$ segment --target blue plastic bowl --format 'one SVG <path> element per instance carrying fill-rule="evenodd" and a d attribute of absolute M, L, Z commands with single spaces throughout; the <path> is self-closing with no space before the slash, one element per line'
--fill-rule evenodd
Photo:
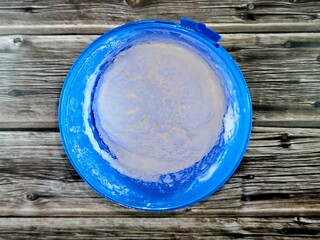
<path fill-rule="evenodd" d="M 236 64 L 229 54 L 218 43 L 221 36 L 207 28 L 205 24 L 196 22 L 182 17 L 180 23 L 160 20 L 148 20 L 129 23 L 107 32 L 88 46 L 76 60 L 67 76 L 60 96 L 59 113 L 59 125 L 62 141 L 70 161 L 81 177 L 94 189 L 105 197 L 121 205 L 141 210 L 154 211 L 166 211 L 185 207 L 195 203 L 217 191 L 232 175 L 242 160 L 249 140 L 252 122 L 252 110 L 249 92 L 244 77 Z M 206 55 L 210 65 L 214 66 L 221 78 L 227 100 L 227 113 L 223 125 L 223 129 L 218 142 L 202 160 L 190 167 L 179 172 L 180 178 L 169 184 L 164 181 L 165 175 L 161 177 L 159 182 L 149 182 L 133 179 L 118 172 L 101 156 L 110 150 L 102 143 L 94 125 L 91 105 L 94 88 L 101 74 L 112 61 L 116 55 L 122 51 L 131 47 L 134 43 L 153 40 L 159 41 L 168 39 L 190 45 L 198 50 L 199 54 Z M 88 93 L 88 88 L 93 91 Z"/>

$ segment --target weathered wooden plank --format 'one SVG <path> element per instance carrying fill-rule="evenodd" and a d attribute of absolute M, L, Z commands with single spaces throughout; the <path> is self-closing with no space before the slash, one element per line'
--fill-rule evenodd
<path fill-rule="evenodd" d="M 320 127 L 320 83 L 319 79 L 320 71 L 320 33 L 307 34 L 299 33 L 289 34 L 224 34 L 221 44 L 225 47 L 238 62 L 247 80 L 252 96 L 254 111 L 254 118 L 259 126 L 287 126 L 295 126 Z M 15 35 L 0 37 L 0 97 L 2 104 L 0 111 L 0 128 L 15 128 L 28 127 L 57 128 L 57 108 L 60 91 L 65 77 L 72 63 L 79 53 L 92 41 L 98 36 L 87 35 L 75 36 L 44 36 Z"/>
<path fill-rule="evenodd" d="M 9 239 L 75 239 L 104 239 L 108 238 L 119 239 L 197 239 L 201 238 L 228 239 L 242 238 L 249 239 L 319 239 L 320 233 L 320 219 L 295 218 L 197 218 L 149 218 L 28 218 L 27 220 L 22 218 L 0 218 L 0 238 Z"/>
<path fill-rule="evenodd" d="M 132 7 L 125 1 L 120 1 L 112 0 L 106 1 L 94 0 L 89 3 L 84 0 L 29 1 L 18 0 L 8 1 L 0 1 L 0 34 L 25 33 L 31 34 L 34 31 L 39 34 L 70 33 L 96 33 L 100 34 L 109 24 L 116 25 L 122 24 L 129 21 L 144 19 L 164 19 L 179 20 L 180 16 L 188 17 L 198 21 L 202 21 L 217 27 L 219 31 L 226 32 L 276 32 L 319 31 L 320 21 L 319 15 L 320 9 L 320 5 L 319 1 L 282 1 L 276 0 L 268 1 L 256 0 L 252 1 L 246 0 L 237 1 L 229 0 L 218 1 L 202 0 L 197 1 L 189 0 L 170 1 L 168 0 L 155 0 L 149 1 L 143 6 Z"/>
<path fill-rule="evenodd" d="M 187 209 L 158 215 L 148 214 L 126 209 L 116 205 L 96 194 L 77 174 L 66 157 L 61 145 L 58 132 L 0 132 L 0 183 L 1 187 L 0 202 L 0 216 L 132 216 L 192 216 L 316 216 L 320 216 L 320 180 L 318 176 L 320 171 L 320 129 L 278 128 L 268 128 L 254 127 L 249 147 L 245 157 L 236 173 L 221 190 L 206 200 Z"/>
<path fill-rule="evenodd" d="M 120 26 L 119 24 L 80 24 L 82 25 L 74 24 L 75 25 L 68 24 L 50 25 L 46 24 L 38 25 L 12 25 L 0 26 L 0 35 L 17 35 L 21 34 L 32 35 L 72 35 L 82 35 L 84 34 L 89 35 L 102 34 L 112 28 Z M 211 28 L 220 33 L 286 33 L 290 33 L 292 32 L 297 33 L 301 32 L 306 33 L 319 32 L 320 30 L 319 24 L 307 23 L 261 23 L 257 24 L 247 23 L 244 24 L 240 23 L 210 23 L 206 25 Z"/>

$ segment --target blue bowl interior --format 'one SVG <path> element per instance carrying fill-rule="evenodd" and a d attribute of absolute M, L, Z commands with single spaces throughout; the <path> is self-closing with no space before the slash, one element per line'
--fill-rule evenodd
<path fill-rule="evenodd" d="M 181 26 L 174 22 L 150 20 L 127 24 L 106 33 L 89 45 L 74 63 L 65 81 L 60 99 L 59 112 L 59 124 L 62 140 L 69 159 L 77 171 L 88 184 L 102 195 L 121 205 L 143 210 L 154 211 L 165 211 L 184 207 L 195 203 L 216 191 L 230 178 L 242 159 L 248 143 L 251 129 L 252 113 L 249 93 L 244 79 L 239 69 L 228 53 L 220 46 L 195 32 Z M 209 154 L 200 161 L 192 166 L 175 174 L 162 175 L 159 182 L 146 182 L 128 177 L 118 172 L 102 157 L 101 152 L 108 152 L 107 148 L 101 141 L 95 127 L 92 114 L 85 115 L 85 92 L 88 85 L 92 86 L 91 99 L 94 93 L 94 87 L 99 80 L 100 76 L 117 54 L 135 44 L 150 41 L 172 41 L 196 49 L 220 76 L 224 87 L 227 100 L 227 114 L 224 121 L 224 126 L 219 141 L 212 149 Z M 88 133 L 88 125 L 95 143 L 90 140 Z M 169 177 L 173 179 L 172 183 L 165 180 Z"/>

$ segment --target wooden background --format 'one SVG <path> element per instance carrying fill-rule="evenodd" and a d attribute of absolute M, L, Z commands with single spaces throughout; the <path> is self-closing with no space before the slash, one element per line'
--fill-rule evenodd
<path fill-rule="evenodd" d="M 181 0 L 177 1 L 161 0 L 91 0 L 0 0 L 0 235 L 0 239 L 36 239 L 40 238 L 59 239 L 103 239 L 110 237 L 121 239 L 195 239 L 208 237 L 218 239 L 246 238 L 251 239 L 320 239 L 320 1 L 304 0 L 269 1 L 225 0 Z M 237 61 L 245 76 L 252 96 L 254 113 L 253 130 L 248 150 L 239 168 L 231 179 L 216 194 L 192 207 L 168 213 L 146 213 L 120 207 L 101 197 L 82 181 L 67 159 L 61 144 L 57 122 L 57 107 L 60 90 L 68 70 L 79 53 L 92 41 L 105 31 L 129 21 L 152 18 L 178 20 L 181 15 L 206 23 L 224 36 L 221 43 Z"/>

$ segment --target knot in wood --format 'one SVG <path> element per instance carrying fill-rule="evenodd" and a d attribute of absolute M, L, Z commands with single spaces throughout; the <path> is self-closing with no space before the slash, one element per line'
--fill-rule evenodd
<path fill-rule="evenodd" d="M 241 197 L 242 202 L 243 201 L 250 201 L 251 200 L 250 196 L 244 195 Z"/>
<path fill-rule="evenodd" d="M 320 108 L 320 100 L 316 100 L 318 101 L 315 101 L 314 106 L 316 108 Z"/>
<path fill-rule="evenodd" d="M 280 146 L 283 148 L 289 148 L 291 145 L 290 141 L 291 143 L 291 141 L 288 134 L 286 133 L 282 135 L 280 139 L 280 144 L 281 142 Z"/>
<path fill-rule="evenodd" d="M 184 211 L 187 213 L 192 211 L 192 209 L 190 208 L 186 208 Z"/>
<path fill-rule="evenodd" d="M 282 134 L 281 137 L 281 142 L 290 142 L 289 136 L 286 132 L 285 134 Z"/>
<path fill-rule="evenodd" d="M 29 201 L 34 201 L 40 197 L 36 194 L 32 193 L 28 193 L 27 192 L 26 197 Z"/>
<path fill-rule="evenodd" d="M 250 12 L 246 12 L 243 14 L 243 18 L 249 20 L 253 21 L 256 20 L 256 17 L 254 13 Z"/>
<path fill-rule="evenodd" d="M 252 3 L 249 3 L 247 6 L 247 7 L 249 10 L 253 10 L 255 7 L 256 6 Z"/>
<path fill-rule="evenodd" d="M 22 44 L 23 40 L 21 37 L 17 37 L 13 39 L 13 44 L 16 46 L 20 46 Z"/>
<path fill-rule="evenodd" d="M 132 7 L 139 7 L 147 5 L 150 1 L 151 3 L 151 0 L 126 0 L 127 4 L 131 6 Z"/>
<path fill-rule="evenodd" d="M 245 176 L 247 177 L 245 178 L 250 179 L 254 179 L 256 177 L 252 174 L 249 174 Z"/>
<path fill-rule="evenodd" d="M 285 43 L 285 47 L 288 48 L 292 47 L 291 46 L 291 42 L 289 41 Z"/>

